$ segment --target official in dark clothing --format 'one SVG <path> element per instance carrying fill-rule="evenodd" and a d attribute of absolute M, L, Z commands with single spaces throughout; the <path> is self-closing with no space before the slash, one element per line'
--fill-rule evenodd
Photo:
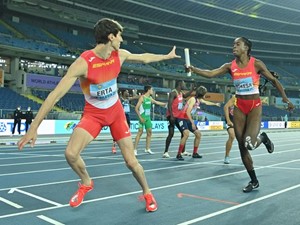
<path fill-rule="evenodd" d="M 25 114 L 25 120 L 26 118 L 25 125 L 25 131 L 27 132 L 31 123 L 32 123 L 33 118 L 33 114 L 31 110 L 31 106 L 30 108 L 29 106 Z"/>
<path fill-rule="evenodd" d="M 17 124 L 17 127 L 19 135 L 21 134 L 21 121 L 22 115 L 21 108 L 19 105 L 16 110 L 15 109 L 13 117 L 14 119 L 14 123 L 12 131 L 12 135 L 14 135 L 16 126 Z"/>

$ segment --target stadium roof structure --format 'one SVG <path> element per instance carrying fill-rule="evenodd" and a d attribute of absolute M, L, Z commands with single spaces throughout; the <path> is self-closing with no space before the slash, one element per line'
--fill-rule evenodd
<path fill-rule="evenodd" d="M 140 41 L 159 43 L 170 46 L 174 45 L 191 48 L 195 51 L 216 52 L 231 54 L 233 42 L 236 37 L 244 36 L 251 40 L 253 44 L 252 53 L 258 57 L 278 60 L 299 62 L 300 56 L 300 0 L 294 0 L 178 0 L 90 0 L 86 1 L 78 0 L 6 0 L 7 8 L 25 13 L 37 13 L 41 16 L 62 21 L 72 21 L 81 26 L 90 27 L 100 18 L 107 17 L 115 19 L 127 28 L 127 35 Z"/>

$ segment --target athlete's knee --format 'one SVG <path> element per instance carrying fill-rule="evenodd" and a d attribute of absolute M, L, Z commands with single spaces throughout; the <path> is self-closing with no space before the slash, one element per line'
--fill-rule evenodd
<path fill-rule="evenodd" d="M 182 134 L 182 138 L 187 139 L 189 137 L 189 133 L 191 133 L 187 130 L 184 130 Z"/>
<path fill-rule="evenodd" d="M 79 156 L 80 155 L 75 152 L 70 150 L 71 149 L 66 149 L 65 154 L 65 159 L 66 157 L 67 161 L 73 163 L 71 162 L 76 162 L 78 160 Z"/>
<path fill-rule="evenodd" d="M 147 129 L 147 136 L 152 136 L 152 129 Z"/>
<path fill-rule="evenodd" d="M 244 139 L 245 146 L 248 150 L 252 150 L 256 149 L 257 145 L 257 141 L 256 140 L 254 144 L 250 136 L 246 136 L 245 141 Z"/>
<path fill-rule="evenodd" d="M 241 158 L 243 162 L 246 161 L 247 161 L 248 157 L 249 159 L 250 154 L 247 148 L 244 147 L 246 146 L 239 146 L 240 154 Z"/>
<path fill-rule="evenodd" d="M 233 135 L 229 135 L 228 141 L 229 140 L 231 142 L 233 142 L 235 138 L 235 136 Z"/>
<path fill-rule="evenodd" d="M 169 133 L 167 137 L 167 141 L 168 139 L 169 141 L 173 138 L 174 134 L 175 133 Z"/>
<path fill-rule="evenodd" d="M 128 169 L 132 171 L 135 171 L 138 166 L 140 165 L 137 160 L 133 158 L 134 159 L 128 160 L 126 160 L 125 163 Z"/>
<path fill-rule="evenodd" d="M 169 132 L 174 132 L 175 128 L 174 126 L 169 125 L 168 128 Z"/>
<path fill-rule="evenodd" d="M 197 130 L 194 132 L 195 136 L 196 139 L 200 139 L 201 137 L 201 132 L 198 130 Z"/>
<path fill-rule="evenodd" d="M 173 138 L 174 133 L 174 129 L 170 128 L 172 129 L 169 128 L 168 130 L 169 136 L 172 136 Z"/>

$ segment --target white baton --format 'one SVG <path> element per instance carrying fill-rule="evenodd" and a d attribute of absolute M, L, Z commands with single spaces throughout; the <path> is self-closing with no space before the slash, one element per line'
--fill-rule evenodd
<path fill-rule="evenodd" d="M 190 65 L 190 61 L 189 48 L 185 48 L 184 50 L 185 56 L 185 62 L 187 67 L 191 66 Z M 188 71 L 187 76 L 191 76 L 191 72 L 189 72 Z"/>

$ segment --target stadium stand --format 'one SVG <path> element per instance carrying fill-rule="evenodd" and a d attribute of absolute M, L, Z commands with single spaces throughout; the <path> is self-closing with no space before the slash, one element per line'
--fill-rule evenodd
<path fill-rule="evenodd" d="M 0 20 L 0 45 L 15 47 L 19 49 L 27 49 L 36 53 L 47 53 L 59 56 L 66 56 L 70 57 L 69 62 L 73 61 L 83 49 L 91 48 L 94 42 L 90 30 L 81 26 L 72 25 L 68 25 L 50 20 L 41 19 L 41 21 L 37 21 L 29 16 L 19 14 L 20 22 L 13 22 L 11 19 L 11 14 L 7 13 Z M 143 85 L 150 84 L 154 87 L 166 87 L 166 83 L 171 83 L 169 77 L 152 77 L 161 74 L 174 76 L 177 79 L 185 78 L 183 47 L 178 45 L 178 54 L 182 56 L 182 59 L 171 60 L 161 63 L 153 63 L 149 65 L 124 63 L 123 67 L 127 70 L 119 77 L 118 82 L 124 84 Z M 284 86 L 298 88 L 300 81 L 300 71 L 297 63 L 291 64 L 286 60 L 279 63 L 275 60 L 263 59 L 269 69 L 277 72 L 280 76 L 280 80 Z M 218 67 L 227 62 L 229 62 L 234 58 L 224 53 L 200 50 L 195 47 L 190 50 L 191 56 L 191 60 L 194 65 L 206 69 L 210 69 Z M 127 37 L 122 46 L 130 51 L 135 53 L 152 52 L 164 54 L 170 51 L 170 46 L 164 42 L 135 41 L 135 38 Z M 83 96 L 75 93 L 68 93 L 57 105 L 68 111 L 81 111 L 84 103 Z M 31 72 L 48 75 L 63 76 L 66 70 L 57 67 L 47 68 L 31 67 L 25 72 Z M 27 100 L 31 102 L 24 103 L 26 108 L 29 103 L 33 109 L 38 108 L 40 104 L 34 105 L 32 101 L 27 99 L 13 91 L 16 101 L 8 102 L 8 98 L 1 102 L 1 108 L 15 108 L 18 101 L 26 102 Z M 281 116 L 284 111 L 273 106 L 264 106 L 264 117 L 273 118 Z M 203 106 L 202 110 L 212 114 L 222 116 L 223 114 L 222 107 L 207 106 Z M 44 100 L 50 91 L 43 90 L 31 90 L 32 94 Z M 210 92 L 219 92 L 215 84 L 210 84 L 207 80 L 204 84 Z M 162 118 L 165 113 L 165 109 L 161 107 L 155 107 L 155 114 Z M 228 74 L 220 79 L 224 81 L 223 85 L 227 86 L 231 84 L 230 75 Z M 295 90 L 291 92 L 291 97 L 299 98 L 299 92 Z M 272 96 L 278 96 L 278 94 L 269 84 L 268 88 L 271 89 Z M 4 88 L 1 93 L 8 92 L 9 88 Z M 299 115 L 299 110 L 295 109 L 294 115 Z M 135 117 L 134 107 L 131 115 Z M 43 23 L 47 23 L 47 26 L 42 26 Z M 203 77 L 198 79 L 203 81 Z M 261 40 L 264 40 L 264 35 Z M 226 88 L 221 89 L 226 91 Z"/>

